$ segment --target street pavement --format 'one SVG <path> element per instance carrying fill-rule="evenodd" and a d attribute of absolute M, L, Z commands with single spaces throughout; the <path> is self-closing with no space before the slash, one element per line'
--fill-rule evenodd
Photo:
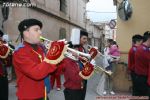
<path fill-rule="evenodd" d="M 95 74 L 88 80 L 87 91 L 85 100 L 113 100 L 111 99 L 109 99 L 103 98 L 96 93 L 96 88 L 98 84 L 100 78 L 100 74 Z M 53 89 L 48 96 L 49 96 L 50 100 L 66 100 L 64 99 L 63 88 L 64 90 L 63 85 L 64 80 L 63 76 L 61 77 L 62 81 L 62 89 L 59 91 L 56 90 L 56 88 Z M 17 100 L 16 93 L 16 86 L 15 88 L 16 84 L 14 80 L 13 82 L 9 83 L 9 100 Z M 119 92 L 118 94 L 117 92 L 115 96 L 120 95 L 127 95 L 125 96 L 130 95 L 132 94 L 128 93 L 123 93 Z M 114 100 L 116 100 L 116 99 L 112 99 Z M 124 100 L 123 98 L 122 100 Z"/>

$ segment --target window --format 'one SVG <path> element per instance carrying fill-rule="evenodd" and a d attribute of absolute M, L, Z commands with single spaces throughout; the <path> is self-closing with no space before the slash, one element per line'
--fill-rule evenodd
<path fill-rule="evenodd" d="M 66 38 L 66 30 L 67 29 L 61 28 L 59 32 L 59 39 L 62 39 Z"/>
<path fill-rule="evenodd" d="M 66 12 L 66 7 L 67 9 L 66 0 L 60 0 L 60 11 L 64 12 L 65 14 Z"/>

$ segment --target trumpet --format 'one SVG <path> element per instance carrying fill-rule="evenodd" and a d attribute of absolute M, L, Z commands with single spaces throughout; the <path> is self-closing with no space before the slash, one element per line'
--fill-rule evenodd
<path fill-rule="evenodd" d="M 88 58 L 86 59 L 91 59 L 91 55 L 89 54 L 84 53 L 74 49 L 67 47 L 67 51 L 69 52 L 65 52 L 64 55 L 64 56 L 72 59 L 77 61 L 79 59 L 77 57 L 82 56 Z M 45 41 L 52 42 L 54 41 L 48 39 L 41 36 L 40 35 L 40 39 Z M 76 57 L 71 54 L 74 53 L 78 56 Z M 71 52 L 72 52 L 73 53 L 71 53 Z"/>
<path fill-rule="evenodd" d="M 10 51 L 14 52 L 13 51 L 15 50 L 5 44 L 1 44 L 3 45 L 0 45 L 0 50 L 1 54 L 0 52 L 0 58 L 4 59 L 8 57 L 9 54 L 10 56 Z"/>
<path fill-rule="evenodd" d="M 110 71 L 108 71 L 103 68 L 99 66 L 95 65 L 94 67 L 94 71 L 97 73 L 103 72 L 110 76 L 112 75 L 112 72 Z"/>

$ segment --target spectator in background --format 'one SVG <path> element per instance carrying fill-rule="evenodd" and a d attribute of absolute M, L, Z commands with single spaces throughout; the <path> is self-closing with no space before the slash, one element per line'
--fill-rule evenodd
<path fill-rule="evenodd" d="M 111 39 L 108 39 L 107 42 L 108 48 L 107 46 L 107 51 L 108 55 L 107 53 L 108 58 L 107 56 L 108 60 L 109 66 L 106 67 L 107 72 L 108 71 L 111 71 L 113 74 L 111 76 L 107 75 L 106 78 L 106 85 L 107 83 L 106 87 L 107 86 L 105 90 L 109 90 L 108 91 L 109 94 L 110 93 L 112 95 L 116 94 L 115 93 L 113 90 L 113 80 L 114 74 L 116 67 L 116 61 L 117 63 L 120 57 L 120 53 L 119 48 L 116 42 Z M 107 93 L 106 91 L 104 91 L 103 94 L 106 95 Z"/>
<path fill-rule="evenodd" d="M 117 57 L 120 57 L 120 53 L 119 48 L 116 42 L 117 41 L 112 41 L 109 49 L 109 53 L 108 53 L 112 58 L 117 59 Z"/>

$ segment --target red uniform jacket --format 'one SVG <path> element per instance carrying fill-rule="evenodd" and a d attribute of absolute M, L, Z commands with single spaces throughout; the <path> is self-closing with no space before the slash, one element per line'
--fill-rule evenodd
<path fill-rule="evenodd" d="M 149 76 L 148 75 L 148 73 L 150 73 L 148 70 L 149 70 L 150 54 L 150 51 L 148 47 L 146 47 L 143 43 L 142 45 L 137 47 L 137 50 L 135 54 L 135 73 L 139 75 Z"/>
<path fill-rule="evenodd" d="M 17 77 L 17 95 L 20 100 L 22 99 L 29 100 L 35 100 L 33 99 L 44 97 L 44 81 L 43 79 L 50 73 L 52 72 L 57 68 L 53 65 L 51 65 L 45 62 L 41 62 L 39 57 L 38 54 L 40 54 L 44 59 L 44 53 L 40 47 L 36 50 L 37 53 L 34 52 L 33 49 L 30 44 L 24 42 L 24 47 L 20 48 L 14 52 L 13 57 L 13 65 L 14 63 L 15 70 Z"/>
<path fill-rule="evenodd" d="M 83 80 L 79 75 L 80 69 L 78 64 L 79 63 L 72 60 L 73 59 L 66 58 L 58 65 L 60 66 L 57 66 L 62 68 L 64 72 L 63 71 L 65 79 L 64 87 L 70 89 L 81 89 L 82 84 L 82 80 Z"/>
<path fill-rule="evenodd" d="M 135 53 L 137 50 L 137 46 L 134 46 L 134 44 L 130 50 L 129 49 L 128 58 L 128 70 L 133 71 L 134 71 L 135 63 Z"/>
<path fill-rule="evenodd" d="M 12 65 L 12 55 L 9 54 L 7 58 L 0 58 L 0 76 L 7 75 L 6 71 L 6 67 L 11 67 Z"/>
<path fill-rule="evenodd" d="M 2 62 L 0 60 L 0 76 L 3 76 L 4 72 L 3 73 Z"/>
<path fill-rule="evenodd" d="M 86 53 L 86 52 L 83 46 L 80 45 L 77 49 L 78 51 Z"/>

